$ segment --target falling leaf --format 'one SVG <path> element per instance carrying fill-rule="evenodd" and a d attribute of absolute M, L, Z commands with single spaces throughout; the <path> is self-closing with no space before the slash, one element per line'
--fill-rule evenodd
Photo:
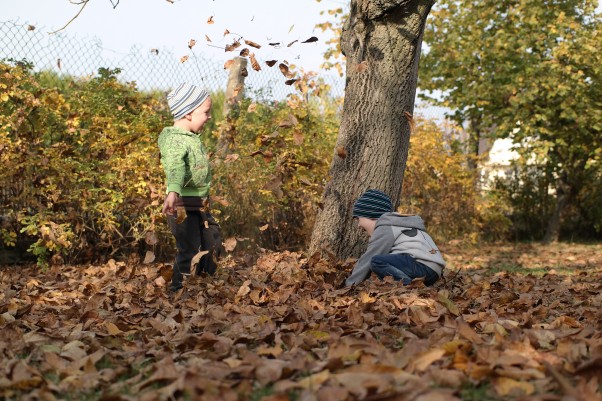
<path fill-rule="evenodd" d="M 284 63 L 280 63 L 279 66 L 279 68 L 281 72 L 284 76 L 288 78 L 291 78 L 295 75 L 289 71 L 289 67 L 285 64 Z"/>
<path fill-rule="evenodd" d="M 33 31 L 37 28 L 36 27 L 32 25 L 28 25 L 27 28 L 28 31 Z"/>
<path fill-rule="evenodd" d="M 294 27 L 294 25 L 295 24 L 291 25 L 288 31 L 289 34 L 293 29 Z"/>
<path fill-rule="evenodd" d="M 281 43 L 279 42 L 272 42 L 268 43 L 268 45 L 278 47 L 276 46 L 280 46 Z"/>
<path fill-rule="evenodd" d="M 290 128 L 294 126 L 298 125 L 298 121 L 296 117 L 291 113 L 289 113 L 286 119 L 283 120 L 279 122 L 279 127 L 284 128 Z"/>
<path fill-rule="evenodd" d="M 156 233 L 153 231 L 147 231 L 145 235 L 145 243 L 148 245 L 152 246 L 157 244 L 158 243 L 158 239 Z"/>
<path fill-rule="evenodd" d="M 144 264 L 148 264 L 152 263 L 155 259 L 155 254 L 151 251 L 147 251 L 143 262 Z"/>
<path fill-rule="evenodd" d="M 239 159 L 239 155 L 237 154 L 228 154 L 225 159 L 224 162 L 226 163 L 230 163 L 235 161 Z"/>
<path fill-rule="evenodd" d="M 410 135 L 413 135 L 415 132 L 416 125 L 414 120 L 413 115 L 406 111 L 405 110 L 404 115 L 410 126 Z"/>
<path fill-rule="evenodd" d="M 205 35 L 205 38 L 207 42 L 211 43 L 212 41 L 208 35 Z"/>
<path fill-rule="evenodd" d="M 249 55 L 249 53 L 250 53 L 248 48 L 244 48 L 244 49 L 239 52 L 241 53 L 239 53 L 241 57 L 245 57 Z"/>
<path fill-rule="evenodd" d="M 256 61 L 255 54 L 253 53 L 251 53 L 249 58 L 250 58 L 251 63 L 253 70 L 258 71 L 262 70 L 261 69 L 261 67 L 257 60 Z"/>
<path fill-rule="evenodd" d="M 174 1 L 176 0 L 165 0 L 168 2 L 172 4 L 174 4 Z"/>
<path fill-rule="evenodd" d="M 157 57 L 159 54 L 159 50 L 156 48 L 152 48 L 150 51 L 151 53 L 156 55 Z"/>
<path fill-rule="evenodd" d="M 61 69 L 61 60 L 59 57 L 57 60 L 57 66 L 60 71 Z"/>
<path fill-rule="evenodd" d="M 188 55 L 184 55 L 186 56 L 182 56 L 180 59 L 181 64 L 182 63 L 186 62 L 189 58 L 189 56 Z"/>
<path fill-rule="evenodd" d="M 228 29 L 224 29 L 226 30 L 224 31 L 223 36 L 225 36 L 231 33 L 230 32 Z"/>
<path fill-rule="evenodd" d="M 264 231 L 265 231 L 270 227 L 268 226 L 270 225 L 266 224 L 264 225 L 260 227 L 259 226 L 259 230 L 263 232 Z"/>
<path fill-rule="evenodd" d="M 190 49 L 191 49 L 195 46 L 196 42 L 196 40 L 192 39 L 190 39 L 188 43 L 189 50 Z"/>
<path fill-rule="evenodd" d="M 190 263 L 191 272 L 193 275 L 196 270 L 196 266 L 200 261 L 203 256 L 208 254 L 210 252 L 208 251 L 199 251 L 199 252 L 195 254 Z"/>
<path fill-rule="evenodd" d="M 214 17 L 212 16 L 211 15 L 207 21 L 207 24 L 214 24 Z"/>
<path fill-rule="evenodd" d="M 176 210 L 176 224 L 180 224 L 184 222 L 184 221 L 187 217 L 186 211 L 184 207 L 177 207 Z"/>
<path fill-rule="evenodd" d="M 227 61 L 224 64 L 224 69 L 229 69 L 231 67 L 235 60 L 233 59 L 231 59 Z"/>
<path fill-rule="evenodd" d="M 302 43 L 310 43 L 318 41 L 318 38 L 314 36 L 311 37 L 306 40 L 301 42 Z"/>
<path fill-rule="evenodd" d="M 255 48 L 260 49 L 261 47 L 261 45 L 260 45 L 255 42 L 249 40 L 245 40 L 245 43 L 250 46 Z"/>
<path fill-rule="evenodd" d="M 237 242 L 236 238 L 232 237 L 227 239 L 223 242 L 224 248 L 227 252 L 232 252 L 236 247 L 237 246 Z"/>
<path fill-rule="evenodd" d="M 298 40 L 295 40 L 287 44 L 287 47 L 291 47 L 294 43 L 298 42 Z"/>
<path fill-rule="evenodd" d="M 241 45 L 240 40 L 241 39 L 236 39 L 238 40 L 233 40 L 235 41 L 231 44 L 230 45 L 226 45 L 225 50 L 226 52 L 235 50 L 237 48 Z"/>
<path fill-rule="evenodd" d="M 367 60 L 365 60 L 355 66 L 355 71 L 361 73 L 365 72 L 368 68 L 368 64 Z"/>
<path fill-rule="evenodd" d="M 295 83 L 298 79 L 290 79 L 285 81 L 285 85 L 291 85 Z"/>
<path fill-rule="evenodd" d="M 270 67 L 271 67 L 277 63 L 277 60 L 269 60 L 265 62 L 267 66 L 268 65 Z"/>
<path fill-rule="evenodd" d="M 336 153 L 341 159 L 345 159 L 347 156 L 347 152 L 345 148 L 342 146 L 340 145 L 336 147 Z"/>

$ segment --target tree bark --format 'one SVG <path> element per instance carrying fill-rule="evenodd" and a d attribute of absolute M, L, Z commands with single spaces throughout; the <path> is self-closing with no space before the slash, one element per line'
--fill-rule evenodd
<path fill-rule="evenodd" d="M 247 59 L 242 57 L 236 57 L 230 68 L 223 107 L 223 122 L 220 128 L 216 154 L 220 157 L 225 157 L 230 151 L 234 143 L 235 130 L 230 117 L 230 112 L 233 107 L 238 107 L 244 95 L 244 82 L 247 75 Z"/>
<path fill-rule="evenodd" d="M 310 246 L 310 253 L 327 249 L 341 259 L 357 256 L 364 250 L 367 237 L 362 235 L 352 220 L 352 205 L 359 195 L 369 188 L 379 189 L 388 194 L 396 208 L 399 203 L 408 151 L 415 97 L 420 53 L 425 22 L 435 0 L 352 0 L 348 19 L 342 30 L 341 47 L 346 59 L 346 85 L 342 119 L 333 160 L 330 171 L 330 180 L 326 185 L 322 201 L 322 208 L 317 217 Z"/>

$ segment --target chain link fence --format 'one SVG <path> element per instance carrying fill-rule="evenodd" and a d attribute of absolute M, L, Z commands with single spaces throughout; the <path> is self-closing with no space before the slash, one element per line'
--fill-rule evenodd
<path fill-rule="evenodd" d="M 228 78 L 228 71 L 224 69 L 223 63 L 205 59 L 192 51 L 187 62 L 181 62 L 180 58 L 167 49 L 149 49 L 136 45 L 126 54 L 106 49 L 98 38 L 82 38 L 64 33 L 48 34 L 46 27 L 34 26 L 18 21 L 0 21 L 0 59 L 25 60 L 32 63 L 35 71 L 51 71 L 63 77 L 83 77 L 95 75 L 100 67 L 121 69 L 119 79 L 125 82 L 136 82 L 137 88 L 142 91 L 168 91 L 182 82 L 199 82 L 211 91 L 225 90 Z M 262 66 L 262 71 L 250 71 L 245 80 L 245 88 L 249 96 L 260 93 L 263 99 L 280 100 L 295 92 L 294 87 L 285 85 L 285 80 L 277 67 Z M 319 77 L 331 87 L 330 96 L 339 97 L 344 94 L 344 79 L 334 74 L 323 74 Z"/>

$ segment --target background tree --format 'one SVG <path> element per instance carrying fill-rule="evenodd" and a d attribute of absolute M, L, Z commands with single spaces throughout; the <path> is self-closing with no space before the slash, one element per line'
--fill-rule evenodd
<path fill-rule="evenodd" d="M 377 188 L 389 194 L 396 206 L 399 202 L 405 165 L 407 159 L 421 46 L 426 18 L 433 4 L 434 0 L 405 0 L 365 1 L 351 0 L 349 16 L 343 27 L 341 39 L 341 49 L 346 58 L 346 87 L 342 118 L 330 175 L 322 200 L 322 208 L 317 217 L 310 247 L 311 252 L 326 248 L 341 258 L 359 254 L 362 249 L 360 234 L 351 217 L 351 211 L 354 200 L 367 188 Z"/>
<path fill-rule="evenodd" d="M 537 164 L 549 178 L 543 182 L 554 182 L 555 205 L 549 215 L 544 237 L 545 242 L 558 239 L 563 215 L 569 206 L 583 197 L 583 191 L 592 186 L 600 187 L 600 153 L 602 122 L 601 95 L 602 57 L 600 53 L 600 15 L 595 12 L 596 2 L 588 0 L 539 1 L 495 0 L 443 0 L 434 11 L 432 22 L 426 29 L 425 40 L 430 47 L 423 61 L 420 85 L 423 89 L 443 91 L 441 97 L 431 96 L 431 100 L 455 110 L 451 118 L 465 125 L 475 140 L 485 134 L 494 137 L 512 137 L 524 156 L 543 155 Z"/>

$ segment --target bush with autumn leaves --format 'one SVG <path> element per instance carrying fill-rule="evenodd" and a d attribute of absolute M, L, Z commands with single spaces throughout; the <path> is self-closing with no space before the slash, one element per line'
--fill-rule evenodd
<path fill-rule="evenodd" d="M 175 248 L 161 212 L 164 190 L 164 178 L 156 142 L 161 129 L 172 122 L 162 93 L 138 92 L 134 83 L 123 83 L 118 80 L 119 70 L 100 69 L 96 76 L 85 79 L 60 78 L 50 73 L 34 73 L 30 65 L 23 62 L 2 62 L 0 66 L 0 156 L 3 168 L 0 178 L 2 204 L 0 230 L 1 247 L 26 249 L 37 258 L 39 264 L 94 261 L 149 253 L 163 259 L 173 254 Z M 299 93 L 279 102 L 259 93 L 248 93 L 241 103 L 234 105 L 227 119 L 221 117 L 221 107 L 214 108 L 213 120 L 206 128 L 203 138 L 212 155 L 213 172 L 212 206 L 231 248 L 241 251 L 260 247 L 278 250 L 304 248 L 308 240 L 328 172 L 338 128 L 341 101 L 328 96 L 328 88 L 314 75 L 306 74 L 296 84 Z M 454 150 L 440 128 L 430 122 L 421 122 L 413 135 L 401 207 L 421 213 L 436 236 L 443 240 L 462 237 L 477 238 L 490 221 L 502 222 L 494 234 L 502 235 L 506 223 L 497 206 L 492 208 L 478 193 L 464 154 Z M 223 102 L 223 94 L 213 94 L 215 104 Z"/>

